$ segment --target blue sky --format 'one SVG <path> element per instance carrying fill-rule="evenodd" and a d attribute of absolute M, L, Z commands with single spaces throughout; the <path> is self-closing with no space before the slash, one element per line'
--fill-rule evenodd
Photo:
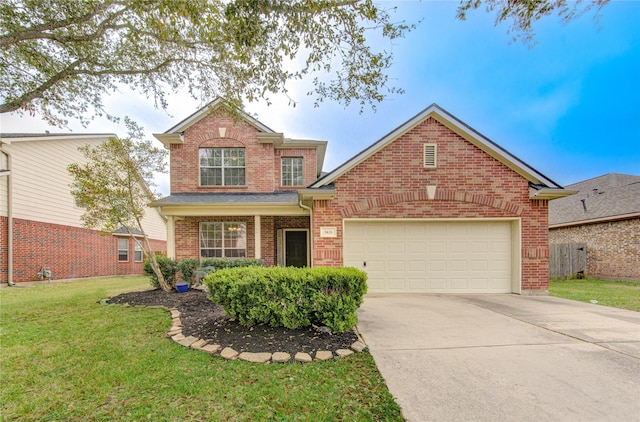
<path fill-rule="evenodd" d="M 404 95 L 394 95 L 378 105 L 376 113 L 367 108 L 361 115 L 358 107 L 345 108 L 339 104 L 327 102 L 314 109 L 312 99 L 305 96 L 307 82 L 292 84 L 289 93 L 299 104 L 294 108 L 288 106 L 288 98 L 276 97 L 270 107 L 262 103 L 249 103 L 246 108 L 266 125 L 288 137 L 328 140 L 329 144 L 324 170 L 329 171 L 377 140 L 431 104 L 436 103 L 478 131 L 560 184 L 565 185 L 612 172 L 640 175 L 640 1 L 613 1 L 603 9 L 598 22 L 594 21 L 592 12 L 568 23 L 563 23 L 554 15 L 535 24 L 537 45 L 533 47 L 512 41 L 505 25 L 494 26 L 495 16 L 482 9 L 470 12 L 466 21 L 455 20 L 457 1 L 391 1 L 377 2 L 384 7 L 398 6 L 393 20 L 411 23 L 422 19 L 417 29 L 392 44 L 380 44 L 379 48 L 392 49 L 395 59 L 389 73 L 397 86 L 405 90 Z M 168 111 L 154 109 L 153 101 L 124 90 L 113 95 L 105 102 L 110 112 L 132 117 L 144 126 L 148 134 L 163 132 L 196 110 L 201 105 L 184 94 L 170 95 Z M 57 128 L 48 128 L 36 119 L 3 114 L 1 118 L 2 132 L 62 131 Z M 96 119 L 87 129 L 72 121 L 69 127 L 75 132 L 113 132 L 125 136 L 124 127 Z M 168 195 L 167 176 L 158 179 L 162 192 Z"/>

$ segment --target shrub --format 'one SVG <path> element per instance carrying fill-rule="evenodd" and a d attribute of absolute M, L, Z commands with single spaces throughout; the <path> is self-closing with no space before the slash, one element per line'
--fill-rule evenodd
<path fill-rule="evenodd" d="M 171 287 L 175 287 L 178 271 L 182 276 L 183 280 L 190 283 L 194 282 L 194 275 L 202 277 L 210 272 L 217 270 L 215 269 L 254 266 L 264 266 L 264 262 L 262 259 L 248 258 L 208 258 L 202 261 L 190 258 L 186 258 L 179 261 L 161 255 L 155 256 L 167 282 Z M 144 272 L 151 277 L 151 285 L 155 288 L 160 288 L 157 277 L 153 271 L 149 262 L 145 261 L 143 267 Z"/>
<path fill-rule="evenodd" d="M 312 288 L 313 294 L 312 302 L 314 319 L 325 325 L 335 332 L 343 332 L 355 326 L 357 319 L 356 311 L 362 305 L 363 297 L 367 290 L 366 273 L 355 268 L 349 267 L 340 268 L 322 267 L 311 268 L 312 277 L 310 282 L 314 284 Z"/>
<path fill-rule="evenodd" d="M 265 266 L 264 260 L 255 258 L 205 258 L 200 263 L 200 267 L 213 267 L 217 270 L 227 268 L 243 267 L 254 266 Z"/>
<path fill-rule="evenodd" d="M 193 280 L 194 273 L 200 265 L 199 259 L 185 258 L 180 261 L 177 265 L 178 270 L 182 275 L 182 279 L 187 282 L 191 283 Z"/>
<path fill-rule="evenodd" d="M 178 263 L 174 259 L 161 256 L 157 256 L 156 259 L 163 275 L 166 281 L 171 287 L 175 287 L 175 281 L 176 273 L 178 269 Z M 160 288 L 159 282 L 157 276 L 154 272 L 149 261 L 146 259 L 143 265 L 143 269 L 146 274 L 150 276 L 150 281 L 151 285 L 155 288 Z"/>
<path fill-rule="evenodd" d="M 194 280 L 198 283 L 208 274 L 219 269 L 255 266 L 265 266 L 264 260 L 255 258 L 208 258 L 201 261 L 199 267 L 195 269 Z"/>
<path fill-rule="evenodd" d="M 204 281 L 209 293 L 209 299 L 223 306 L 227 313 L 244 325 L 254 325 L 260 323 L 291 328 L 308 326 L 314 323 L 327 326 L 334 332 L 343 332 L 353 327 L 358 319 L 356 313 L 367 290 L 366 273 L 354 268 L 335 268 L 331 267 L 309 268 L 277 267 L 266 268 L 256 267 L 223 269 L 207 275 Z"/>

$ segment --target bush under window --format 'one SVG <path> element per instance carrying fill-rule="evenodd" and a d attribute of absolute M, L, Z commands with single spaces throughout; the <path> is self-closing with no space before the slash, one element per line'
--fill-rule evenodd
<path fill-rule="evenodd" d="M 223 306 L 228 314 L 245 325 L 266 324 L 291 328 L 305 327 L 314 324 L 327 326 L 332 332 L 344 332 L 353 327 L 357 321 L 356 312 L 360 305 L 367 290 L 366 273 L 354 268 L 319 267 L 311 268 L 277 267 L 264 268 L 260 267 L 247 267 L 223 269 L 207 275 L 204 281 L 212 301 Z"/>

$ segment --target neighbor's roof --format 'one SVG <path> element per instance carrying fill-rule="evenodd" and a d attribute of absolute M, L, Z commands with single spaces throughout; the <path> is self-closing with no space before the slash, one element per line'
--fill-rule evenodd
<path fill-rule="evenodd" d="M 353 157 L 314 183 L 310 187 L 320 187 L 331 183 L 348 171 L 388 145 L 430 117 L 436 120 L 506 166 L 518 173 L 530 182 L 533 190 L 540 190 L 545 187 L 547 194 L 549 189 L 558 190 L 558 195 L 563 196 L 570 192 L 563 192 L 563 187 L 542 174 L 497 144 L 475 130 L 439 106 L 434 103 Z"/>
<path fill-rule="evenodd" d="M 52 140 L 74 139 L 78 138 L 83 139 L 104 139 L 117 136 L 116 134 L 110 133 L 0 133 L 0 143 L 10 144 L 13 142 L 26 142 L 31 141 Z"/>
<path fill-rule="evenodd" d="M 134 229 L 128 230 L 124 227 L 121 227 L 112 232 L 112 235 L 123 235 L 128 236 L 132 234 L 132 235 L 137 236 L 142 236 L 143 232 L 138 229 Z"/>
<path fill-rule="evenodd" d="M 569 225 L 574 225 L 635 217 L 640 217 L 640 176 L 612 173 L 566 186 L 569 189 L 577 190 L 580 192 L 572 196 L 551 201 L 549 205 L 549 224 L 551 228 Z"/>

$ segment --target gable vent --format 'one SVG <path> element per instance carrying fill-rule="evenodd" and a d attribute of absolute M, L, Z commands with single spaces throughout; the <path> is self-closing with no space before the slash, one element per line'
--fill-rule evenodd
<path fill-rule="evenodd" d="M 428 143 L 423 145 L 424 168 L 436 168 L 437 160 L 437 145 L 434 143 Z"/>

